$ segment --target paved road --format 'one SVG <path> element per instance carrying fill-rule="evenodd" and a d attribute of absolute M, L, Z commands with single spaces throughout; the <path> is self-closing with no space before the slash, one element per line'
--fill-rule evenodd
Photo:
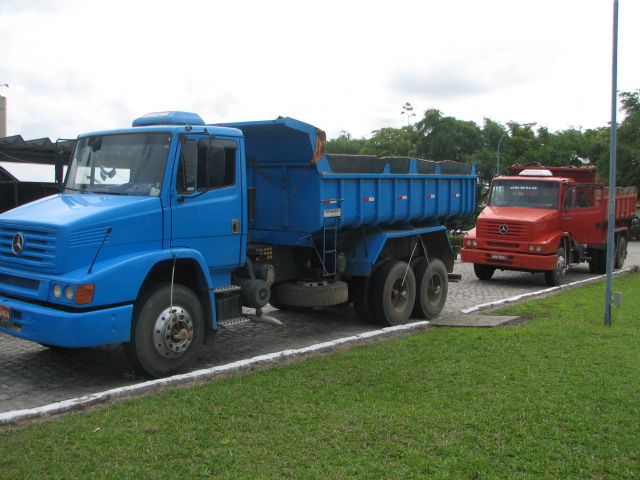
<path fill-rule="evenodd" d="M 67 351 L 56 351 L 0 333 L 0 413 L 43 406 L 53 403 L 141 382 L 143 378 L 135 378 L 119 346 L 109 346 Z M 349 306 L 315 310 L 305 315 L 274 311 L 270 313 L 285 324 L 281 327 L 259 324 L 243 324 L 222 330 L 218 335 L 215 348 L 204 347 L 194 370 L 209 367 L 288 349 L 296 349 L 377 329 L 359 321 Z M 463 276 L 462 282 L 450 284 L 449 296 L 443 315 L 456 313 L 474 306 L 546 289 L 543 275 L 514 272 L 497 272 L 491 282 L 481 282 L 475 278 L 471 264 L 457 263 L 455 271 Z M 640 241 L 630 242 L 625 268 L 640 265 Z M 585 265 L 573 267 L 567 278 L 567 283 L 594 277 Z"/>

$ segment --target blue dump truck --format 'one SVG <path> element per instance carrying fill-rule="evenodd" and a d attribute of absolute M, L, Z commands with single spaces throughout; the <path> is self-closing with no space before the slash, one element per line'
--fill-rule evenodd
<path fill-rule="evenodd" d="M 156 378 L 184 370 L 194 361 L 202 344 L 211 345 L 218 328 L 249 319 L 269 321 L 262 309 L 269 303 L 278 309 L 300 311 L 352 302 L 357 315 L 365 322 L 384 325 L 402 324 L 412 317 L 429 318 L 439 314 L 445 303 L 455 260 L 446 230 L 446 221 L 475 212 L 476 166 L 452 162 L 434 162 L 411 158 L 384 158 L 324 154 L 325 133 L 292 117 L 266 121 L 206 125 L 198 115 L 185 112 L 161 112 L 138 117 L 130 128 L 79 135 L 67 172 L 62 192 L 0 214 L 0 331 L 54 348 L 74 348 L 120 343 L 134 368 Z"/>

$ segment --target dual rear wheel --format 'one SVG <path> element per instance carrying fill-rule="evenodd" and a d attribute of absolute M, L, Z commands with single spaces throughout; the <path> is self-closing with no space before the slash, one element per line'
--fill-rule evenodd
<path fill-rule="evenodd" d="M 416 317 L 423 318 L 433 318 L 441 312 L 445 304 L 448 291 L 448 277 L 444 263 L 438 259 L 424 259 L 414 263 L 413 268 L 404 261 L 396 260 L 386 260 L 373 270 L 370 277 L 356 277 L 351 280 L 351 296 L 356 314 L 363 322 L 380 325 L 393 326 L 407 323 L 412 314 Z"/>

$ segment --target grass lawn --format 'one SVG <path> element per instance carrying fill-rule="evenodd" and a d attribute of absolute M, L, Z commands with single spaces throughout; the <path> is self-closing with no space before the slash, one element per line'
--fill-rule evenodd
<path fill-rule="evenodd" d="M 614 310 L 612 327 L 603 327 L 604 281 L 500 310 L 505 314 L 525 315 L 530 321 L 522 326 L 486 329 L 442 328 L 401 339 L 356 348 L 349 351 L 191 388 L 139 399 L 45 423 L 0 432 L 0 479 L 188 479 L 211 478 L 238 479 L 431 479 L 435 478 L 476 479 L 633 479 L 640 475 L 640 273 L 615 279 L 614 290 L 623 292 L 623 306 Z"/>

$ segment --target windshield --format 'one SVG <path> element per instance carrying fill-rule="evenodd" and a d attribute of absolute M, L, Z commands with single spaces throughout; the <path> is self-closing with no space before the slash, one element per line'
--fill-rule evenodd
<path fill-rule="evenodd" d="M 138 196 L 160 196 L 171 138 L 171 134 L 164 132 L 148 132 L 92 136 L 79 139 L 69 170 L 65 192 L 96 193 Z"/>
<path fill-rule="evenodd" d="M 554 182 L 531 181 L 517 180 L 501 180 L 493 182 L 491 189 L 489 204 L 491 206 L 520 207 L 525 208 L 558 209 L 558 183 Z"/>

